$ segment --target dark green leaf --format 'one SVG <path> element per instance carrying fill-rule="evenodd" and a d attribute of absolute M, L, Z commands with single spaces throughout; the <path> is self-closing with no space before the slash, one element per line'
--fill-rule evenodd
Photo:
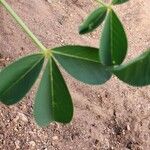
<path fill-rule="evenodd" d="M 70 74 L 77 79 L 85 83 L 92 84 L 101 84 L 107 81 L 111 76 L 111 74 L 108 70 L 107 72 L 107 68 L 102 65 L 98 57 L 98 49 L 90 47 L 78 46 L 65 46 L 61 47 L 55 48 L 53 50 L 53 55 L 55 58 L 64 68 Z"/>
<path fill-rule="evenodd" d="M 41 81 L 37 94 L 34 107 L 34 113 L 36 121 L 40 126 L 45 126 L 54 121 L 64 123 L 68 123 L 71 121 L 73 114 L 73 106 L 70 94 L 63 78 L 55 62 L 53 62 L 55 61 L 50 59 L 47 65 Z"/>
<path fill-rule="evenodd" d="M 125 3 L 126 2 L 130 0 L 112 0 L 112 3 L 113 5 Z"/>
<path fill-rule="evenodd" d="M 114 74 L 121 80 L 133 86 L 145 86 L 150 84 L 150 50 L 148 50 L 137 58 L 127 64 L 119 66 L 114 68 Z"/>
<path fill-rule="evenodd" d="M 91 32 L 99 26 L 103 21 L 105 17 L 107 12 L 107 8 L 105 7 L 101 7 L 97 9 L 91 13 L 79 28 L 79 32 L 80 34 L 84 34 L 86 33 Z"/>
<path fill-rule="evenodd" d="M 13 63 L 0 72 L 0 101 L 7 105 L 11 105 L 17 102 L 25 96 L 32 86 L 37 78 L 42 67 L 42 66 L 44 59 L 42 54 L 35 54 L 23 58 Z"/>
<path fill-rule="evenodd" d="M 120 21 L 117 16 L 113 10 L 110 10 L 108 13 L 104 27 L 102 34 L 100 48 L 100 55 L 101 61 L 104 65 L 108 66 L 117 65 L 122 63 L 126 55 L 128 46 L 127 39 L 124 29 Z"/>

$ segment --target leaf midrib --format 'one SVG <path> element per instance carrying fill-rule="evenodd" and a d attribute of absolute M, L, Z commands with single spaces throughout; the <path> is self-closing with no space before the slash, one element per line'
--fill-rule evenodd
<path fill-rule="evenodd" d="M 87 61 L 93 62 L 100 63 L 100 59 L 99 61 L 95 61 L 91 59 L 80 57 L 72 55 L 59 52 L 53 51 L 54 54 L 59 55 L 60 55 L 73 58 Z"/>
<path fill-rule="evenodd" d="M 114 60 L 112 60 L 113 58 L 112 59 L 113 54 L 113 50 L 114 52 L 113 47 L 113 33 L 112 20 L 113 20 L 112 16 L 113 10 L 111 10 L 110 13 L 110 25 L 111 39 L 111 61 L 112 65 Z"/>
<path fill-rule="evenodd" d="M 53 70 L 52 66 L 53 68 L 52 63 L 52 58 L 50 58 L 49 61 L 50 67 L 49 65 L 50 69 L 50 80 L 51 84 L 50 82 L 51 89 L 51 93 L 52 103 L 52 112 L 51 110 L 52 114 L 52 120 L 55 120 L 54 111 L 55 107 L 54 109 L 54 90 L 53 77 Z"/>

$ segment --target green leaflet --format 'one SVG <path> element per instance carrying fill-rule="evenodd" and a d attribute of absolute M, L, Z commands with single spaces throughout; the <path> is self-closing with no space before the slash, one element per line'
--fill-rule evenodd
<path fill-rule="evenodd" d="M 98 49 L 90 47 L 79 46 L 75 46 L 75 45 L 73 46 L 64 46 L 56 48 L 53 49 L 53 55 L 58 62 L 63 66 L 66 71 L 78 80 L 79 80 L 85 83 L 92 84 L 101 84 L 105 82 L 110 79 L 111 75 L 111 74 L 107 69 L 107 68 L 102 65 L 98 57 Z"/>
<path fill-rule="evenodd" d="M 144 53 L 137 58 L 127 64 L 126 64 L 116 67 L 115 66 L 113 71 L 116 76 L 121 80 L 133 86 L 145 86 L 150 84 L 150 49 Z"/>
<path fill-rule="evenodd" d="M 79 28 L 79 32 L 80 34 L 84 34 L 86 33 L 91 32 L 99 26 L 103 21 L 105 17 L 107 12 L 107 8 L 105 7 L 101 7 L 97 9 L 91 13 Z"/>
<path fill-rule="evenodd" d="M 44 58 L 42 54 L 35 54 L 33 55 L 27 56 L 13 63 L 4 69 L 0 72 L 0 101 L 7 105 L 11 105 L 18 102 L 19 100 L 23 98 L 30 89 L 36 80 L 42 67 L 44 60 Z"/>
<path fill-rule="evenodd" d="M 126 2 L 130 0 L 112 0 L 112 3 L 113 5 L 125 3 Z"/>
<path fill-rule="evenodd" d="M 109 10 L 105 23 L 104 28 L 102 34 L 99 54 L 101 59 L 102 64 L 106 65 L 107 66 L 118 65 L 122 63 L 126 55 L 128 46 L 127 39 L 124 29 L 120 21 L 117 16 L 113 10 Z"/>
<path fill-rule="evenodd" d="M 54 121 L 64 123 L 68 123 L 71 121 L 73 114 L 73 106 L 70 94 L 63 78 L 58 68 L 58 67 L 54 61 L 55 60 L 50 59 L 48 62 L 41 81 L 37 94 L 34 106 L 34 113 L 35 119 L 38 125 L 43 126 L 45 126 Z"/>

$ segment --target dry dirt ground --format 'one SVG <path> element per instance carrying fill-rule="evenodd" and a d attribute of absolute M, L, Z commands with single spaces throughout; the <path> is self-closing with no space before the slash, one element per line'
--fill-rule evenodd
<path fill-rule="evenodd" d="M 80 83 L 71 77 L 67 73 L 63 73 L 66 79 L 72 96 L 75 107 L 75 111 L 73 120 L 69 125 L 53 124 L 46 128 L 39 128 L 35 123 L 32 113 L 33 103 L 36 87 L 36 86 L 29 92 L 22 102 L 9 108 L 0 103 L 0 150 L 84 150 L 150 150 L 150 86 L 142 88 L 137 88 L 131 87 L 123 83 L 116 78 L 113 78 L 104 85 L 98 86 L 90 86 Z M 78 36 L 78 27 L 87 14 L 97 5 L 90 0 L 13 0 L 7 0 L 33 31 L 46 46 L 52 47 L 64 44 L 70 43 L 94 46 L 98 46 L 99 29 L 91 34 L 83 36 Z M 135 57 L 145 50 L 150 46 L 150 0 L 130 0 L 130 2 L 115 8 L 126 28 L 129 39 L 129 51 L 127 60 Z M 3 67 L 17 58 L 29 53 L 35 52 L 37 49 L 15 23 L 2 7 L 0 5 L 0 67 Z"/>

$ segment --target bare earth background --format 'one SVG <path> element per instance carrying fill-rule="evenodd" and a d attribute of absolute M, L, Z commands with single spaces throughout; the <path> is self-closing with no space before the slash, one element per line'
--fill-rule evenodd
<path fill-rule="evenodd" d="M 64 72 L 73 100 L 75 107 L 75 111 L 73 121 L 69 125 L 52 124 L 48 127 L 43 129 L 38 127 L 35 123 L 32 113 L 33 103 L 35 94 L 36 86 L 32 89 L 22 102 L 9 108 L 0 103 L 0 150 L 84 150 L 150 150 L 150 87 L 138 88 L 131 87 L 123 83 L 116 78 L 113 78 L 104 85 L 98 86 L 90 86 L 80 83 Z M 85 17 L 97 4 L 89 0 L 12 0 L 7 0 L 32 30 L 46 46 L 52 47 L 64 44 L 70 43 L 94 46 L 98 46 L 99 29 L 91 34 L 84 36 L 78 36 L 78 27 L 79 25 Z M 150 46 L 150 0 L 131 0 L 127 3 L 119 6 L 115 8 L 126 28 L 129 39 L 129 51 L 127 60 L 136 57 Z M 0 5 L 0 67 L 3 67 L 17 58 L 36 51 L 36 47 L 31 42 L 26 35 L 20 29 L 2 7 Z"/>

